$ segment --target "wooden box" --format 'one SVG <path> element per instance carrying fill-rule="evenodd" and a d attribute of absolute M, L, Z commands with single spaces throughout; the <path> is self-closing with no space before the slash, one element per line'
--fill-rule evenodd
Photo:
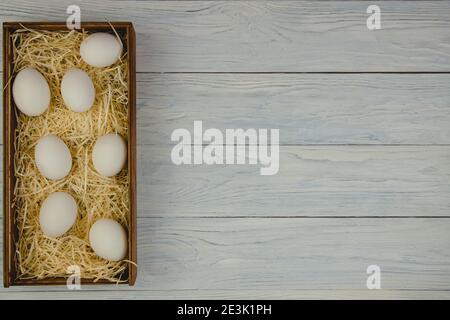
<path fill-rule="evenodd" d="M 4 265 L 3 274 L 5 287 L 16 285 L 49 285 L 66 284 L 66 278 L 47 278 L 38 280 L 30 279 L 17 279 L 15 246 L 18 235 L 18 230 L 15 222 L 16 210 L 12 205 L 15 182 L 14 172 L 14 152 L 15 130 L 17 122 L 14 110 L 15 106 L 12 97 L 12 81 L 15 75 L 11 73 L 13 69 L 13 47 L 10 35 L 16 30 L 26 28 L 53 31 L 67 31 L 66 22 L 3 22 L 3 28 L 3 154 L 3 203 L 4 243 L 3 259 Z M 128 132 L 128 159 L 127 163 L 129 179 L 129 207 L 128 245 L 127 268 L 124 284 L 134 285 L 137 273 L 136 264 L 137 259 L 136 228 L 136 113 L 136 76 L 135 33 L 131 22 L 86 22 L 81 24 L 81 28 L 89 32 L 110 32 L 114 28 L 122 40 L 128 61 L 128 121 L 129 125 Z M 113 283 L 106 280 L 95 281 L 87 279 L 81 279 L 81 283 L 92 284 L 98 284 Z"/>

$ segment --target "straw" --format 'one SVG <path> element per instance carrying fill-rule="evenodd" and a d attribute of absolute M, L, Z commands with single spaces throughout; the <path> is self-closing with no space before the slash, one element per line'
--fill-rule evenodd
<path fill-rule="evenodd" d="M 68 277 L 67 268 L 73 265 L 79 266 L 82 278 L 96 281 L 103 279 L 115 282 L 121 282 L 127 265 L 126 261 L 112 262 L 99 258 L 89 246 L 88 235 L 90 226 L 100 218 L 113 218 L 127 228 L 129 212 L 128 187 L 129 187 L 128 174 L 125 167 L 117 176 L 110 178 L 102 177 L 94 169 L 91 157 L 93 145 L 98 137 L 107 133 L 117 133 L 126 139 L 128 130 L 127 108 L 128 100 L 126 52 L 120 61 L 107 68 L 92 68 L 81 59 L 79 49 L 81 42 L 89 35 L 84 31 L 41 31 L 24 28 L 16 31 L 12 36 L 14 47 L 14 74 L 27 67 L 35 68 L 47 79 L 51 93 L 51 105 L 45 113 L 37 117 L 29 117 L 16 110 L 17 122 L 14 163 L 16 180 L 13 204 L 16 208 L 19 233 L 16 254 L 18 279 L 42 279 L 50 277 Z M 57 239 L 48 238 L 42 232 L 39 225 L 39 210 L 44 199 L 51 193 L 57 191 L 67 191 L 76 199 L 78 206 L 78 217 L 72 229 Z M 34 161 L 34 148 L 39 138 L 48 134 L 56 134 L 66 143 L 70 150 L 73 158 L 72 169 L 68 176 L 58 181 L 48 180 L 39 173 Z M 72 112 L 65 106 L 60 93 L 60 81 L 66 70 L 76 67 L 87 72 L 93 81 L 96 91 L 96 99 L 93 106 L 89 111 L 82 113 Z"/>

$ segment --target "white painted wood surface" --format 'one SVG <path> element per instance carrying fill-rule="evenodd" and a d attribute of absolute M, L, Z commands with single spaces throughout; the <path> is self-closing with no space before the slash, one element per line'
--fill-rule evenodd
<path fill-rule="evenodd" d="M 138 141 L 142 144 L 169 144 L 172 131 L 177 128 L 186 128 L 193 132 L 193 121 L 202 119 L 204 129 L 215 128 L 222 130 L 229 128 L 280 128 L 280 144 L 450 144 L 450 74 L 138 74 Z"/>
<path fill-rule="evenodd" d="M 260 176 L 260 165 L 175 165 L 170 161 L 171 146 L 141 145 L 138 149 L 138 217 L 152 218 L 219 217 L 369 217 L 448 217 L 450 209 L 450 146 L 280 146 L 280 171 L 274 176 Z"/>
<path fill-rule="evenodd" d="M 227 128 L 278 128 L 280 132 L 280 143 L 284 145 L 316 144 L 450 144 L 450 74 L 184 74 L 154 74 L 142 73 L 137 75 L 137 139 L 139 145 L 163 145 L 172 144 L 170 137 L 176 128 L 185 128 L 192 132 L 194 120 L 202 120 L 204 129 L 217 128 L 223 131 Z"/>
<path fill-rule="evenodd" d="M 448 216 L 450 209 L 450 146 L 319 146 L 315 147 L 287 146 L 280 147 L 280 169 L 277 175 L 269 176 L 261 176 L 259 172 L 260 165 L 187 165 L 175 166 L 170 159 L 171 147 L 141 146 L 139 152 L 138 178 L 139 190 L 139 215 L 147 217 L 256 216 L 330 216 L 334 217 L 357 216 Z"/>
<path fill-rule="evenodd" d="M 364 1 L 137 1 L 90 1 L 84 0 L 75 3 L 81 4 L 83 20 L 131 20 L 137 29 L 137 40 L 138 72 L 302 72 L 397 71 L 450 71 L 450 50 L 448 37 L 450 26 L 450 1 L 377 1 L 382 13 L 382 30 L 369 31 L 366 26 L 367 15 L 366 10 L 371 3 Z M 1 6 L 2 20 L 51 20 L 66 21 L 66 7 L 75 2 L 71 0 L 3 0 Z"/>
<path fill-rule="evenodd" d="M 63 287 L 24 287 L 0 288 L 0 299 L 35 298 L 71 299 L 114 298 L 189 298 L 423 298 L 450 298 L 450 129 L 450 87 L 449 76 L 450 66 L 450 1 L 380 1 L 383 30 L 369 32 L 365 26 L 367 1 L 79 1 L 85 20 L 131 20 L 137 29 L 138 53 L 138 243 L 139 273 L 136 286 L 89 286 L 78 292 L 69 292 Z M 174 166 L 170 160 L 171 143 L 169 138 L 173 129 L 182 127 L 192 130 L 193 120 L 203 120 L 205 128 L 280 128 L 280 172 L 274 176 L 259 176 L 259 166 Z M 65 9 L 71 0 L 56 1 L 7 0 L 0 3 L 0 21 L 66 20 Z M 380 265 L 382 272 L 382 290 L 366 290 L 366 267 L 372 264 Z"/>
<path fill-rule="evenodd" d="M 375 264 L 382 269 L 382 287 L 389 297 L 402 296 L 401 292 L 427 290 L 446 291 L 450 280 L 450 248 L 449 219 L 323 219 L 299 218 L 295 219 L 275 218 L 236 219 L 140 218 L 139 223 L 139 280 L 133 290 L 127 286 L 104 286 L 98 296 L 103 297 L 117 297 L 117 290 L 125 290 L 124 296 L 138 297 L 155 296 L 154 291 L 174 290 L 180 298 L 179 291 L 194 292 L 205 297 L 210 289 L 225 296 L 228 291 L 232 295 L 253 294 L 268 298 L 272 289 L 279 298 L 283 291 L 300 293 L 302 297 L 317 296 L 316 291 L 323 292 L 329 291 L 326 296 L 345 295 L 345 291 L 359 292 L 361 298 L 378 296 L 366 289 L 366 267 Z M 91 285 L 76 295 L 82 297 L 86 290 L 97 289 Z M 41 287 L 26 289 L 37 292 L 48 291 Z M 20 292 L 23 288 L 13 287 L 8 292 Z M 54 287 L 45 296 L 56 296 Z M 74 297 L 73 293 L 67 292 L 67 297 Z"/>

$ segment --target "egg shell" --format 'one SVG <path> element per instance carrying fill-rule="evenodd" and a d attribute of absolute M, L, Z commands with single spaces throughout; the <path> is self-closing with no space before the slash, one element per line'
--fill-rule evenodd
<path fill-rule="evenodd" d="M 117 222 L 111 219 L 100 219 L 91 226 L 89 233 L 89 239 L 90 245 L 94 252 L 101 258 L 111 261 L 119 261 L 126 257 L 127 251 L 127 234 L 123 227 Z"/>
<path fill-rule="evenodd" d="M 41 174 L 48 179 L 57 180 L 64 178 L 70 171 L 72 166 L 72 158 L 69 150 L 65 143 L 57 135 L 48 135 L 40 138 L 38 141 L 35 148 L 35 162 L 38 169 Z"/>
<path fill-rule="evenodd" d="M 122 169 L 126 161 L 127 157 L 127 146 L 123 138 L 119 135 L 114 133 L 110 133 L 103 136 L 98 139 L 95 144 L 92 153 L 92 158 L 94 167 L 98 173 L 104 176 L 109 177 L 113 176 L 119 173 Z"/>
<path fill-rule="evenodd" d="M 64 75 L 61 82 L 61 94 L 65 104 L 69 109 L 75 112 L 84 112 L 90 109 L 94 102 L 95 98 L 95 89 L 92 81 L 88 74 L 80 69 L 74 68 L 67 71 Z"/>
<path fill-rule="evenodd" d="M 61 236 L 69 230 L 73 225 L 77 217 L 77 205 L 75 199 L 69 194 L 65 192 L 55 192 L 51 194 L 44 200 L 40 209 L 39 221 L 42 232 L 49 237 L 54 238 Z"/>
<path fill-rule="evenodd" d="M 115 63 L 120 57 L 122 53 L 123 46 L 121 41 L 114 35 L 107 33 L 100 33 L 102 32 L 89 35 L 80 45 L 80 54 L 83 60 L 88 64 L 94 67 L 102 68 L 109 66 Z"/>
<path fill-rule="evenodd" d="M 12 89 L 13 98 L 16 105 L 21 112 L 29 116 L 38 116 L 45 112 L 49 106 L 50 102 L 50 88 L 44 76 L 35 69 L 31 68 L 25 68 L 18 73 L 15 78 Z"/>

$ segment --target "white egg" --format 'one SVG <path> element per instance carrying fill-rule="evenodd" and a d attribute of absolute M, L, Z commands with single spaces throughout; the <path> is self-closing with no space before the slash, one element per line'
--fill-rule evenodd
<path fill-rule="evenodd" d="M 84 112 L 90 109 L 94 102 L 95 98 L 95 89 L 92 81 L 88 74 L 82 70 L 75 68 L 67 71 L 64 75 L 61 82 L 61 94 L 65 104 L 69 109 L 75 112 Z"/>
<path fill-rule="evenodd" d="M 12 88 L 13 98 L 16 105 L 20 111 L 29 116 L 37 116 L 42 114 L 49 107 L 50 101 L 50 91 L 49 86 L 45 78 L 36 70 L 32 68 L 25 68 L 16 75 Z"/>
<path fill-rule="evenodd" d="M 77 206 L 76 202 L 72 196 L 65 192 L 56 192 L 49 195 L 43 202 L 40 210 L 39 221 L 42 230 L 44 234 L 50 237 L 55 238 L 60 236 L 67 232 L 73 225 L 77 217 Z"/>
<path fill-rule="evenodd" d="M 72 158 L 69 150 L 65 143 L 60 138 L 55 135 L 48 135 L 40 138 L 38 141 L 35 148 L 35 163 L 40 173 L 46 178 L 54 180 L 62 179 L 70 172 L 72 164 Z"/>
<path fill-rule="evenodd" d="M 121 41 L 114 35 L 107 33 L 95 33 L 90 35 L 81 43 L 80 50 L 80 54 L 83 60 L 88 64 L 94 67 L 100 67 L 98 68 L 106 67 L 115 63 L 120 57 L 122 53 L 123 46 Z"/>
<path fill-rule="evenodd" d="M 127 235 L 123 227 L 117 222 L 111 219 L 100 219 L 91 226 L 89 233 L 89 237 L 90 245 L 94 252 L 100 257 L 112 261 L 119 261 L 126 257 L 127 249 Z"/>
<path fill-rule="evenodd" d="M 122 169 L 126 161 L 127 157 L 127 147 L 125 142 L 121 136 L 115 133 L 111 133 L 103 136 L 98 139 L 95 144 L 92 153 L 92 158 L 94 167 L 98 173 L 104 176 L 109 177 L 113 176 L 119 173 Z"/>

